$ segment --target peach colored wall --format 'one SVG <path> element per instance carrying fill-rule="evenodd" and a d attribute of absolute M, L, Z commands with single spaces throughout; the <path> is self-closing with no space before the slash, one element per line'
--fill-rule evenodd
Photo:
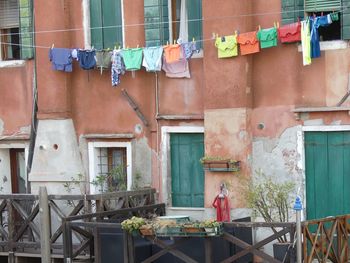
<path fill-rule="evenodd" d="M 21 128 L 31 126 L 32 98 L 33 68 L 33 61 L 26 61 L 24 66 L 9 68 L 0 68 L 0 85 L 1 89 L 0 104 L 0 119 L 4 126 L 0 128 L 0 135 L 10 135 L 19 132 Z M 29 128 L 28 130 L 25 132 L 29 132 Z"/>

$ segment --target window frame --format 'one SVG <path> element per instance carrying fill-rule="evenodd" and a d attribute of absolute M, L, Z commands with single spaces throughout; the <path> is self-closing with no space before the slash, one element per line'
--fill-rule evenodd
<path fill-rule="evenodd" d="M 94 46 L 92 42 L 91 35 L 91 11 L 90 13 L 91 0 L 83 0 L 83 18 L 84 38 L 84 43 L 85 49 L 90 49 Z M 125 47 L 125 29 L 124 8 L 124 0 L 119 0 L 120 2 L 121 10 L 122 30 L 122 47 Z"/>
<path fill-rule="evenodd" d="M 98 188 L 99 187 L 91 184 L 91 183 L 96 177 L 98 173 L 98 164 L 96 161 L 96 157 L 97 149 L 100 148 L 126 148 L 126 161 L 127 183 L 127 190 L 131 190 L 132 184 L 132 151 L 131 142 L 109 142 L 95 141 L 93 142 L 88 142 L 88 154 L 89 168 L 89 172 L 90 192 L 92 194 L 96 194 L 100 192 Z"/>
<path fill-rule="evenodd" d="M 173 6 L 176 6 L 176 2 L 174 5 L 173 2 L 178 0 L 168 0 L 168 13 L 169 31 L 169 42 L 170 44 L 174 42 L 174 34 L 173 29 L 176 27 L 172 24 L 177 22 L 175 21 L 177 20 L 173 20 L 173 14 L 176 14 L 176 10 L 173 10 Z M 201 57 L 203 54 L 202 49 L 203 51 L 203 45 L 201 45 L 200 52 L 201 53 L 196 54 L 195 52 L 192 57 Z M 203 22 L 202 24 L 202 28 L 201 37 L 202 37 L 201 42 L 203 39 Z M 188 41 L 192 41 L 192 39 L 188 39 Z M 179 22 L 179 24 L 181 20 L 180 18 Z M 186 1 L 190 1 L 192 0 L 188 0 Z M 203 15 L 202 13 L 202 17 L 203 19 Z M 199 39 L 195 40 L 198 41 L 198 40 Z"/>

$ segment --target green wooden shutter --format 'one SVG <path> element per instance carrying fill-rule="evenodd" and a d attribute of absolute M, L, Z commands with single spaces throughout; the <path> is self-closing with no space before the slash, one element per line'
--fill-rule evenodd
<path fill-rule="evenodd" d="M 336 11 L 340 10 L 341 6 L 341 0 L 305 0 L 305 12 L 311 12 L 330 11 Z"/>
<path fill-rule="evenodd" d="M 91 37 L 91 46 L 93 46 L 97 49 L 102 49 L 103 47 L 103 34 L 102 25 L 103 27 L 102 18 L 102 11 L 101 0 L 90 0 L 90 17 Z"/>
<path fill-rule="evenodd" d="M 113 49 L 114 46 L 122 46 L 123 43 L 122 38 L 122 19 L 121 4 L 121 0 L 102 0 L 102 10 L 103 18 L 102 16 L 103 26 L 103 48 L 109 48 Z"/>
<path fill-rule="evenodd" d="M 177 207 L 204 207 L 204 171 L 199 159 L 204 156 L 204 138 L 203 134 L 171 134 L 170 139 L 171 167 L 172 202 L 172 206 Z"/>
<path fill-rule="evenodd" d="M 20 30 L 19 28 L 20 35 L 21 55 L 21 59 L 30 59 L 34 57 L 34 53 L 33 42 L 34 36 L 33 31 L 34 33 L 33 18 L 33 9 L 32 0 L 20 0 L 19 3 L 19 14 Z"/>
<path fill-rule="evenodd" d="M 282 11 L 282 24 L 288 24 L 293 23 L 298 21 L 298 18 L 303 19 L 304 15 L 304 0 L 282 0 L 281 4 L 282 8 L 281 13 Z"/>
<path fill-rule="evenodd" d="M 187 5 L 188 19 L 188 40 L 191 42 L 194 37 L 195 39 L 196 40 L 202 40 L 202 0 L 187 0 Z M 202 42 L 197 42 L 199 43 L 198 47 L 202 47 Z"/>
<path fill-rule="evenodd" d="M 122 27 L 122 21 L 121 0 L 90 0 L 90 16 L 91 38 L 91 46 L 97 49 L 112 48 L 116 45 L 122 46 L 123 42 Z"/>
<path fill-rule="evenodd" d="M 342 37 L 342 39 L 347 40 L 349 40 L 350 38 L 350 0 L 342 0 L 342 9 L 343 11 L 341 15 Z"/>
<path fill-rule="evenodd" d="M 145 34 L 145 41 L 147 47 L 152 46 L 157 46 L 166 44 L 167 41 L 169 41 L 169 28 L 168 5 L 168 0 L 144 0 L 144 12 Z"/>

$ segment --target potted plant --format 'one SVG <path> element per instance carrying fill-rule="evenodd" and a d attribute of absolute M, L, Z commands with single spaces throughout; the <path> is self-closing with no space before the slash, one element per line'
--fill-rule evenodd
<path fill-rule="evenodd" d="M 220 228 L 222 224 L 213 219 L 209 219 L 200 223 L 200 227 L 204 228 L 207 235 L 210 236 L 214 236 L 220 233 Z"/>
<path fill-rule="evenodd" d="M 182 227 L 182 232 L 189 233 L 197 233 L 202 232 L 202 233 L 204 232 L 204 228 L 200 226 L 200 223 L 198 222 L 187 222 L 189 223 L 184 223 Z"/>
<path fill-rule="evenodd" d="M 205 156 L 200 159 L 200 160 L 205 170 L 213 171 L 222 172 L 232 171 L 235 172 L 240 170 L 240 161 L 235 160 L 227 157 L 213 156 Z"/>
<path fill-rule="evenodd" d="M 139 232 L 140 227 L 146 224 L 145 220 L 143 218 L 139 217 L 137 217 L 133 216 L 132 218 L 124 220 L 121 224 L 122 228 L 123 229 L 133 235 L 137 235 Z"/>
<path fill-rule="evenodd" d="M 289 212 L 292 207 L 292 202 L 291 195 L 294 191 L 295 185 L 293 182 L 278 182 L 269 177 L 267 177 L 263 174 L 260 174 L 256 183 L 249 182 L 248 187 L 245 192 L 247 201 L 248 207 L 252 209 L 255 215 L 259 215 L 267 222 L 289 222 Z M 278 238 L 278 243 L 273 244 L 275 258 L 282 261 L 287 253 L 287 256 L 284 262 L 290 262 L 292 252 L 290 240 L 287 235 L 285 235 Z M 275 227 L 271 227 L 272 231 L 276 233 L 277 231 Z"/>

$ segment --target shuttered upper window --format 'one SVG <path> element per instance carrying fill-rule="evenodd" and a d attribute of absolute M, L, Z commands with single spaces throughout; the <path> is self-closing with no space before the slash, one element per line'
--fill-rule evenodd
<path fill-rule="evenodd" d="M 314 14 L 319 15 L 323 13 L 324 14 L 335 12 L 339 12 L 339 21 L 332 24 L 328 27 L 320 28 L 319 31 L 322 41 L 322 36 L 324 36 L 324 40 L 345 39 L 344 40 L 350 39 L 350 0 L 282 0 L 282 23 L 287 24 L 295 22 L 299 19 L 302 20 L 305 15 L 310 15 Z"/>
<path fill-rule="evenodd" d="M 33 32 L 32 5 L 32 0 L 0 0 L 0 29 L 1 37 L 0 60 L 24 59 L 28 59 L 33 58 L 34 53 L 33 50 Z"/>
<path fill-rule="evenodd" d="M 190 41 L 194 38 L 196 40 L 202 40 L 202 0 L 144 0 L 144 12 L 145 32 L 146 46 L 151 46 L 164 45 L 168 42 L 172 42 L 180 38 L 184 41 Z"/>
<path fill-rule="evenodd" d="M 122 14 L 121 0 L 90 0 L 90 16 L 91 38 L 91 46 L 97 49 L 104 49 L 111 48 L 111 49 L 115 46 L 122 46 L 123 42 Z"/>

